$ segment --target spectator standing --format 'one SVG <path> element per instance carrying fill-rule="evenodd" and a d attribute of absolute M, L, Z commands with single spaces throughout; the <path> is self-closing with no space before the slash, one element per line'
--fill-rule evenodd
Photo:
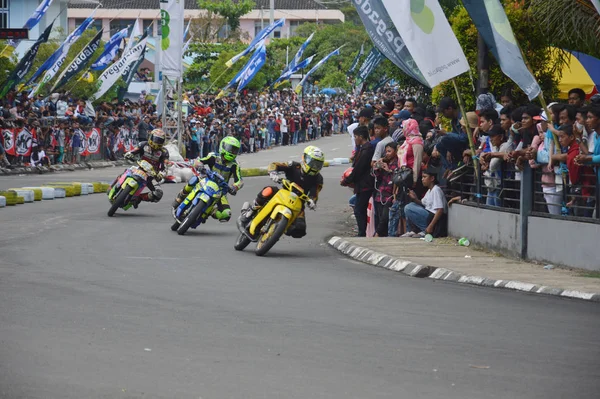
<path fill-rule="evenodd" d="M 359 237 L 366 237 L 367 219 L 367 210 L 370 199 L 374 190 L 374 180 L 371 174 L 371 162 L 375 150 L 369 139 L 369 132 L 366 126 L 359 126 L 354 131 L 355 142 L 358 149 L 353 161 L 353 171 L 342 181 L 342 185 L 354 185 L 354 192 L 356 196 L 356 204 L 353 208 L 357 223 Z"/>
<path fill-rule="evenodd" d="M 393 176 L 394 172 L 398 167 L 398 163 L 397 144 L 393 141 L 386 144 L 384 157 L 375 162 L 374 173 L 377 181 L 376 186 L 376 192 L 374 198 L 375 211 L 377 215 L 376 237 L 388 237 L 388 229 L 390 209 L 394 200 L 394 193 Z"/>
<path fill-rule="evenodd" d="M 150 116 L 148 115 L 144 115 L 143 119 L 139 123 L 137 127 L 138 131 L 138 138 L 140 142 L 142 142 L 147 141 L 148 137 L 148 133 L 150 130 Z"/>

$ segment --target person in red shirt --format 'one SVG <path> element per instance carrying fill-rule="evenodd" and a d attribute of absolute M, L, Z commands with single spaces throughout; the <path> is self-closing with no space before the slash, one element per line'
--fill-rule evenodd
<path fill-rule="evenodd" d="M 567 158 L 566 163 L 568 171 L 570 184 L 570 188 L 569 192 L 571 196 L 570 200 L 567 204 L 567 207 L 574 208 L 573 214 L 576 216 L 591 216 L 592 210 L 588 211 L 581 208 L 593 194 L 594 176 L 593 170 L 588 166 L 578 165 L 575 160 L 580 153 L 580 146 L 579 139 L 575 136 L 572 124 L 564 124 L 558 130 L 558 136 L 559 142 L 562 148 L 567 148 Z M 559 160 L 560 154 L 556 154 L 552 156 L 554 162 Z"/>

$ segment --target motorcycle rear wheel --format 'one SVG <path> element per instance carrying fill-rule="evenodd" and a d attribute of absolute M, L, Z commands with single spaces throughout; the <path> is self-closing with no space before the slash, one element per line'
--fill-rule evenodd
<path fill-rule="evenodd" d="M 256 256 L 264 256 L 279 240 L 283 234 L 284 234 L 288 224 L 288 220 L 281 215 L 278 215 L 276 219 L 272 223 L 269 227 L 268 231 L 260 235 L 255 252 Z"/>
<path fill-rule="evenodd" d="M 188 230 L 201 216 L 204 209 L 206 205 L 204 201 L 199 200 L 196 206 L 192 209 L 184 220 L 181 224 L 177 229 L 177 233 L 180 235 L 184 235 Z"/>
<path fill-rule="evenodd" d="M 129 194 L 126 189 L 121 189 L 121 190 L 115 199 L 108 212 L 107 213 L 108 217 L 113 217 L 117 210 L 125 205 L 125 201 L 127 197 Z"/>
<path fill-rule="evenodd" d="M 180 222 L 179 221 L 175 221 L 171 227 L 172 232 L 173 231 L 177 231 L 180 225 Z"/>

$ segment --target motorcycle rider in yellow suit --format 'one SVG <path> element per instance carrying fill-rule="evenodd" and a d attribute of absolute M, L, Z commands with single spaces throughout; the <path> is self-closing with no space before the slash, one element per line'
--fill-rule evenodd
<path fill-rule="evenodd" d="M 274 162 L 269 165 L 268 170 L 271 177 L 275 182 L 279 182 L 280 178 L 278 174 L 280 172 L 285 173 L 285 178 L 290 181 L 300 186 L 311 199 L 307 204 L 308 208 L 315 209 L 319 194 L 323 186 L 323 178 L 320 172 L 324 163 L 324 156 L 322 151 L 317 147 L 313 146 L 309 146 L 305 148 L 301 162 Z M 277 186 L 268 186 L 259 192 L 255 200 L 242 210 L 238 222 L 240 226 L 246 228 L 253 216 L 276 194 L 279 189 Z M 306 235 L 306 223 L 304 209 L 297 218 L 287 234 L 294 238 L 300 238 Z"/>

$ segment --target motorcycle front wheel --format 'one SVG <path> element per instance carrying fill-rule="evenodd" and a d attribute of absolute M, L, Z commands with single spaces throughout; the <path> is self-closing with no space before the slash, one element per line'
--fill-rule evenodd
<path fill-rule="evenodd" d="M 272 222 L 269 227 L 267 231 L 261 235 L 258 241 L 255 253 L 258 256 L 262 256 L 266 254 L 279 240 L 284 233 L 288 224 L 288 220 L 280 214 Z"/>
<path fill-rule="evenodd" d="M 196 206 L 189 213 L 185 219 L 177 229 L 177 233 L 180 235 L 184 235 L 188 230 L 201 216 L 204 209 L 206 205 L 204 201 L 199 200 Z"/>
<path fill-rule="evenodd" d="M 128 195 L 128 193 L 126 189 L 122 189 L 116 197 L 109 210 L 106 214 L 110 217 L 112 217 L 119 208 L 124 206 L 125 205 L 125 201 Z"/>
<path fill-rule="evenodd" d="M 251 241 L 245 234 L 241 233 L 240 233 L 234 245 L 234 249 L 238 251 L 242 251 L 249 245 Z"/>

